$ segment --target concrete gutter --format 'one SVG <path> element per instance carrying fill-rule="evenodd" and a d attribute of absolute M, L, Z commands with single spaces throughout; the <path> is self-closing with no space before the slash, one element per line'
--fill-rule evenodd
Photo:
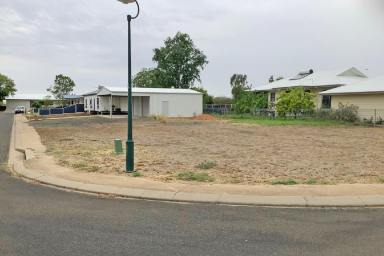
<path fill-rule="evenodd" d="M 276 193 L 273 195 L 268 195 L 249 193 L 234 194 L 229 190 L 227 193 L 224 188 L 215 193 L 208 193 L 196 190 L 199 186 L 195 186 L 193 192 L 188 192 L 192 189 L 187 186 L 172 187 L 172 189 L 155 189 L 144 185 L 132 187 L 125 183 L 125 187 L 108 184 L 96 184 L 88 181 L 89 179 L 73 180 L 57 174 L 53 171 L 28 169 L 25 164 L 28 159 L 31 160 L 41 155 L 46 149 L 37 143 L 31 143 L 37 148 L 27 147 L 20 141 L 22 136 L 20 126 L 26 125 L 26 122 L 15 118 L 13 130 L 11 138 L 11 144 L 9 157 L 11 170 L 14 174 L 25 179 L 42 184 L 73 191 L 82 192 L 111 197 L 138 199 L 154 200 L 189 203 L 203 203 L 233 205 L 260 206 L 289 207 L 384 207 L 384 185 L 364 185 L 365 193 L 360 194 L 356 194 L 356 189 L 359 185 L 348 185 L 351 189 L 338 195 L 329 195 L 325 196 L 320 193 L 308 193 L 309 187 L 303 187 L 302 194 L 300 192 L 290 195 L 285 195 L 283 187 L 275 187 Z M 372 193 L 369 193 L 369 186 L 372 186 Z M 348 191 L 355 192 L 348 194 Z"/>

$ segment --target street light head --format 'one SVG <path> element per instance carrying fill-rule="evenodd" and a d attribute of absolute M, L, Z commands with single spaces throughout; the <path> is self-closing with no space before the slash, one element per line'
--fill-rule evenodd
<path fill-rule="evenodd" d="M 136 0 L 117 0 L 120 2 L 126 4 L 128 4 L 136 2 Z"/>
<path fill-rule="evenodd" d="M 128 15 L 129 19 L 136 19 L 139 15 L 140 11 L 140 7 L 138 1 L 136 0 L 117 0 L 120 2 L 124 4 L 136 3 L 137 7 L 137 14 L 134 16 L 129 15 L 129 17 Z"/>

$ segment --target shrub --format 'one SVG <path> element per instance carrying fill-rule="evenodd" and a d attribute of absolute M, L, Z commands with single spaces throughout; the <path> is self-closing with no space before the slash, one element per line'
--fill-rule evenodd
<path fill-rule="evenodd" d="M 263 92 L 242 92 L 238 97 L 236 100 L 235 105 L 235 111 L 240 114 L 247 113 L 252 113 L 257 109 L 264 109 L 268 107 L 268 97 L 267 93 Z"/>
<path fill-rule="evenodd" d="M 197 165 L 196 168 L 203 169 L 211 169 L 217 166 L 217 163 L 212 161 L 206 161 L 204 162 L 203 162 Z"/>
<path fill-rule="evenodd" d="M 153 119 L 160 122 L 161 123 L 166 123 L 167 121 L 167 117 L 160 115 L 156 115 L 152 117 L 154 118 Z"/>
<path fill-rule="evenodd" d="M 207 182 L 213 182 L 214 180 L 214 178 L 212 177 L 207 173 L 186 172 L 182 172 L 177 175 L 177 179 L 186 181 L 190 181 Z"/>
<path fill-rule="evenodd" d="M 313 112 L 315 108 L 314 98 L 315 98 L 314 94 L 305 91 L 301 86 L 297 88 L 291 89 L 293 90 L 280 92 L 278 100 L 276 106 L 277 111 L 279 116 L 285 117 L 290 114 L 293 114 L 295 118 L 301 113 L 306 113 Z"/>
<path fill-rule="evenodd" d="M 358 113 L 358 107 L 354 105 L 351 105 L 339 103 L 338 109 L 333 113 L 333 118 L 340 121 L 351 122 L 355 122 L 359 120 Z"/>
<path fill-rule="evenodd" d="M 134 177 L 140 177 L 143 175 L 141 173 L 136 171 L 137 172 L 133 172 L 132 175 Z"/>

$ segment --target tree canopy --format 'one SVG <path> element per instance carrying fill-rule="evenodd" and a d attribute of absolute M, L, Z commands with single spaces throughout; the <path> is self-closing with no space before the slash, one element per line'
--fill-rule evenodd
<path fill-rule="evenodd" d="M 231 77 L 230 82 L 232 90 L 233 99 L 236 101 L 244 91 L 251 89 L 251 87 L 248 83 L 247 79 L 247 75 L 243 74 L 235 74 Z"/>
<path fill-rule="evenodd" d="M 156 68 L 152 68 L 152 69 L 148 68 L 144 68 L 134 76 L 133 83 L 134 87 L 139 87 L 158 88 L 165 87 L 165 83 L 164 80 L 165 80 L 163 72 Z"/>
<path fill-rule="evenodd" d="M 296 118 L 299 113 L 304 112 L 313 111 L 315 108 L 314 98 L 315 98 L 314 94 L 305 91 L 303 87 L 297 87 L 299 88 L 294 88 L 289 91 L 283 91 L 279 92 L 279 97 L 276 105 L 276 109 L 280 117 L 281 116 L 285 116 L 288 114 L 293 114 Z"/>
<path fill-rule="evenodd" d="M 136 75 L 133 81 L 134 86 L 139 87 L 187 88 L 193 87 L 196 81 L 201 81 L 200 76 L 201 72 L 208 63 L 206 55 L 199 49 L 195 45 L 193 41 L 188 34 L 178 32 L 174 37 L 170 37 L 165 40 L 163 47 L 154 49 L 153 61 L 158 65 L 152 69 L 144 69 Z"/>
<path fill-rule="evenodd" d="M 17 91 L 16 86 L 13 80 L 2 74 L 0 74 L 0 103 L 6 98 L 11 95 L 15 95 L 13 94 Z"/>
<path fill-rule="evenodd" d="M 203 94 L 203 104 L 212 104 L 214 103 L 214 99 L 213 96 L 209 95 L 207 90 L 201 87 L 192 87 L 191 89 L 199 92 Z"/>
<path fill-rule="evenodd" d="M 233 103 L 233 99 L 228 97 L 214 97 L 213 102 L 215 104 L 231 104 Z"/>
<path fill-rule="evenodd" d="M 247 92 L 243 91 L 239 96 L 235 103 L 235 111 L 238 113 L 254 113 L 256 110 L 261 109 L 266 109 L 268 106 L 268 94 L 264 92 Z"/>
<path fill-rule="evenodd" d="M 53 96 L 55 96 L 55 98 L 59 100 L 64 101 L 64 96 L 68 95 L 74 91 L 75 85 L 74 81 L 68 76 L 67 76 L 60 74 L 61 75 L 57 75 L 54 82 L 54 85 L 47 89 L 47 91 L 52 93 Z"/>

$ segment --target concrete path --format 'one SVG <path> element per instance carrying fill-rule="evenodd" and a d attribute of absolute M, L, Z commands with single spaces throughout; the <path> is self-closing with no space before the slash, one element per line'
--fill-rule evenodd
<path fill-rule="evenodd" d="M 41 143 L 39 136 L 33 128 L 26 121 L 22 116 L 17 116 L 14 123 L 10 154 L 10 163 L 13 171 L 20 176 L 44 184 L 72 190 L 99 194 L 118 197 L 183 202 L 195 202 L 236 205 L 281 206 L 304 207 L 327 207 L 340 206 L 345 207 L 384 206 L 384 184 L 329 185 L 270 186 L 266 185 L 254 186 L 234 185 L 165 183 L 152 181 L 147 179 L 122 176 L 78 172 L 73 170 L 56 165 L 54 160 L 45 154 L 45 148 Z"/>

